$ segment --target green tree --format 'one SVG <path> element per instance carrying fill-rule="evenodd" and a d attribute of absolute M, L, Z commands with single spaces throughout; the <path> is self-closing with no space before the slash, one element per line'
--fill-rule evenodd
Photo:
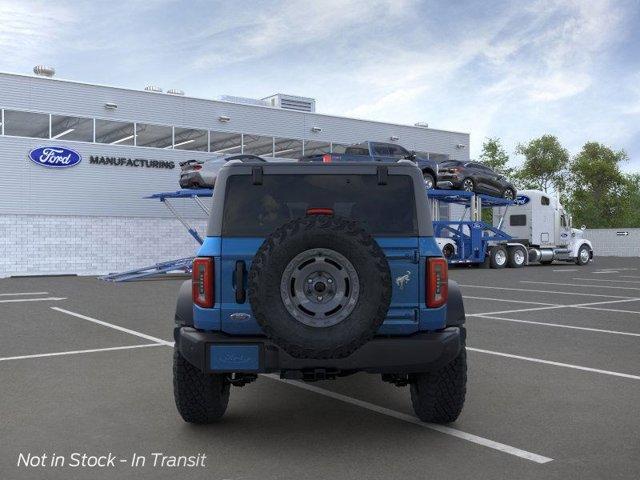
<path fill-rule="evenodd" d="M 640 228 L 640 174 L 632 174 L 626 176 L 625 181 L 626 195 L 628 199 L 628 205 L 622 226 L 633 228 Z"/>
<path fill-rule="evenodd" d="M 509 157 L 500 139 L 496 137 L 490 137 L 485 139 L 479 159 L 482 163 L 497 172 L 508 177 L 512 176 L 514 172 L 513 168 L 508 166 L 509 161 Z"/>
<path fill-rule="evenodd" d="M 624 175 L 620 169 L 620 163 L 627 160 L 627 155 L 623 150 L 615 151 L 608 147 L 597 142 L 588 142 L 583 147 L 579 154 L 574 157 L 569 167 L 570 179 L 570 186 L 568 206 L 573 216 L 576 225 L 584 224 L 592 228 L 613 228 L 625 225 L 632 209 L 630 202 L 634 190 L 638 192 L 638 181 Z"/>
<path fill-rule="evenodd" d="M 518 145 L 515 152 L 525 157 L 523 165 L 516 173 L 516 179 L 521 187 L 539 189 L 547 192 L 552 189 L 559 193 L 564 189 L 566 182 L 566 171 L 569 161 L 569 153 L 560 143 L 555 136 L 547 134 L 526 143 Z"/>

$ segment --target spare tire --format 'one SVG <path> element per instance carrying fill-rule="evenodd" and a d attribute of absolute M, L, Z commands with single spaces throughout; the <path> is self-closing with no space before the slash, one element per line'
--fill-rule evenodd
<path fill-rule="evenodd" d="M 266 238 L 253 259 L 248 280 L 248 294 L 254 316 L 268 337 L 290 354 L 299 358 L 339 358 L 347 356 L 372 338 L 384 320 L 390 305 L 392 290 L 389 266 L 384 253 L 372 237 L 355 221 L 333 216 L 307 216 L 286 223 Z"/>

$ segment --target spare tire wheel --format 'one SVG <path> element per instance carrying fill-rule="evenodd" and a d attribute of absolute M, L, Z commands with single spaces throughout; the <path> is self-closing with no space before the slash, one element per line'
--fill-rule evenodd
<path fill-rule="evenodd" d="M 355 221 L 333 216 L 308 216 L 291 221 L 280 227 L 267 237 L 254 257 L 248 279 L 248 294 L 254 316 L 268 337 L 292 356 L 300 358 L 339 358 L 347 356 L 372 338 L 384 320 L 390 305 L 392 290 L 389 266 L 384 253 L 372 237 Z"/>

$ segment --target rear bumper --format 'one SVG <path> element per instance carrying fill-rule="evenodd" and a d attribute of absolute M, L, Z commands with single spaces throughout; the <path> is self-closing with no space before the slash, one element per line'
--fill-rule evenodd
<path fill-rule="evenodd" d="M 186 173 L 183 173 L 180 175 L 179 184 L 181 188 L 191 188 L 197 186 L 204 186 L 204 182 L 199 172 L 190 172 Z"/>
<path fill-rule="evenodd" d="M 437 332 L 419 333 L 410 336 L 375 338 L 358 349 L 348 357 L 336 359 L 313 359 L 293 357 L 265 337 L 244 337 L 230 336 L 216 332 L 203 332 L 190 327 L 176 327 L 174 334 L 176 345 L 183 357 L 200 370 L 209 373 L 227 372 L 244 373 L 266 373 L 296 371 L 311 371 L 322 370 L 336 373 L 362 371 L 373 373 L 389 373 L 398 374 L 431 371 L 446 365 L 456 357 L 461 347 L 460 328 L 450 327 Z M 220 351 L 225 351 L 225 362 L 223 367 L 218 363 Z M 238 349 L 234 352 L 228 347 L 244 347 L 245 351 Z"/>

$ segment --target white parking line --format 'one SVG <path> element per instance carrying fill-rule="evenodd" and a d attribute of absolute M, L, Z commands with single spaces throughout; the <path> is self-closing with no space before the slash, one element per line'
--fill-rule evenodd
<path fill-rule="evenodd" d="M 617 270 L 608 270 L 604 271 L 597 271 L 591 272 L 594 274 L 608 274 L 619 273 L 619 271 Z"/>
<path fill-rule="evenodd" d="M 626 287 L 606 285 L 591 285 L 579 284 L 557 283 L 551 282 L 533 281 L 529 281 L 521 280 L 520 283 L 537 284 L 550 285 L 573 286 L 577 287 L 600 288 L 604 288 L 622 290 L 636 290 L 636 291 L 640 290 L 640 287 Z"/>
<path fill-rule="evenodd" d="M 0 296 L 16 296 L 35 295 L 47 295 L 50 293 L 48 292 L 21 292 L 17 293 L 0 293 Z"/>
<path fill-rule="evenodd" d="M 50 353 L 27 355 L 0 358 L 0 361 L 6 361 L 27 359 L 58 356 L 100 352 L 123 350 L 150 347 L 161 346 L 164 344 L 156 343 L 150 343 L 152 344 L 131 345 L 127 346 L 80 350 Z"/>
<path fill-rule="evenodd" d="M 0 303 L 13 303 L 26 302 L 49 301 L 56 301 L 65 300 L 68 298 L 64 297 L 46 297 L 44 298 L 33 298 L 25 299 L 27 298 L 13 299 L 8 299 L 0 300 Z"/>
<path fill-rule="evenodd" d="M 572 272 L 579 271 L 579 269 L 554 269 L 553 272 Z"/>
<path fill-rule="evenodd" d="M 315 386 L 300 382 L 280 378 L 272 374 L 263 375 L 263 376 L 292 386 L 306 390 L 346 403 L 353 405 L 421 427 L 426 428 L 496 450 L 540 464 L 551 462 L 553 459 L 501 443 L 482 437 L 458 430 L 447 426 L 422 422 L 416 417 L 351 397 Z"/>
<path fill-rule="evenodd" d="M 508 302 L 513 303 L 528 304 L 548 306 L 559 306 L 558 304 L 538 302 L 527 301 L 507 299 L 494 298 L 484 297 L 480 297 L 464 295 L 464 300 L 468 299 L 483 300 L 501 302 Z"/>
<path fill-rule="evenodd" d="M 640 279 L 640 276 L 634 275 L 619 275 L 620 278 L 633 278 Z"/>
<path fill-rule="evenodd" d="M 532 293 L 542 293 L 555 294 L 579 296 L 598 297 L 612 298 L 625 299 L 636 299 L 636 297 L 621 296 L 590 293 L 566 292 L 543 290 L 529 289 L 508 287 L 504 287 L 480 285 L 472 285 L 460 284 L 459 287 L 472 288 L 493 289 L 497 290 L 518 291 Z M 557 285 L 565 285 L 563 282 Z M 541 283 L 547 283 L 546 281 Z"/>
<path fill-rule="evenodd" d="M 123 327 L 106 322 L 74 312 L 60 308 L 56 307 L 49 307 L 53 310 L 73 316 L 87 321 L 111 328 L 120 331 L 134 335 L 145 339 L 165 345 L 169 346 L 173 346 L 173 342 L 171 342 L 155 337 Z"/>
<path fill-rule="evenodd" d="M 532 357 L 528 357 L 493 351 L 470 347 L 467 347 L 467 351 L 469 351 L 487 354 L 503 357 L 522 360 L 532 362 L 567 368 L 590 372 L 603 374 L 613 376 L 627 378 L 635 380 L 640 380 L 640 376 L 624 373 L 604 370 L 570 364 L 546 360 Z"/>
<path fill-rule="evenodd" d="M 628 336 L 640 337 L 640 333 L 625 332 L 601 329 L 561 324 L 516 319 L 493 316 L 489 315 L 471 314 L 467 314 L 467 316 L 504 321 L 527 324 L 563 328 L 587 331 L 600 333 L 613 334 Z"/>
<path fill-rule="evenodd" d="M 636 284 L 640 284 L 640 281 L 636 280 L 637 281 L 629 280 L 618 280 L 599 278 L 596 279 L 590 278 L 572 277 L 572 280 L 589 281 L 609 282 L 616 283 L 625 283 Z"/>
<path fill-rule="evenodd" d="M 588 306 L 575 306 L 575 308 L 594 310 L 622 313 L 640 314 L 640 311 L 627 310 L 617 309 L 612 309 L 596 307 Z"/>
<path fill-rule="evenodd" d="M 520 309 L 508 310 L 489 312 L 482 312 L 466 315 L 494 315 L 508 313 L 529 312 L 565 308 L 590 308 L 595 305 L 601 305 L 615 303 L 622 303 L 640 301 L 640 298 L 631 297 L 633 298 L 627 298 L 620 300 L 611 300 L 576 304 L 562 305 L 557 305 L 541 307 Z M 621 310 L 602 308 L 593 308 L 602 311 L 610 311 L 617 312 Z"/>

